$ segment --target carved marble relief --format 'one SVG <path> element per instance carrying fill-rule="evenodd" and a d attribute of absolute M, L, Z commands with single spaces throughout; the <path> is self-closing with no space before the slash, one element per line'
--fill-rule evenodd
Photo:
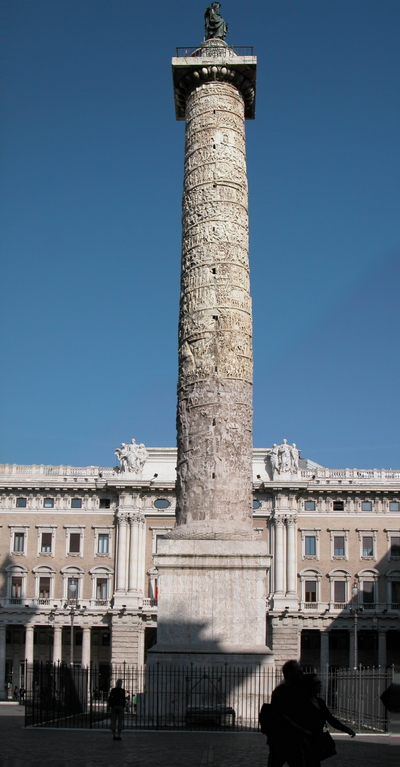
<path fill-rule="evenodd" d="M 244 105 L 242 96 L 231 84 L 211 82 L 192 91 L 186 99 L 186 141 L 182 223 L 183 227 L 181 293 L 179 333 L 179 371 L 177 420 L 178 440 L 177 495 L 177 526 L 199 524 L 229 524 L 230 529 L 250 529 L 252 512 L 251 473 L 252 441 L 252 341 L 251 303 L 249 290 L 247 188 L 244 127 Z"/>

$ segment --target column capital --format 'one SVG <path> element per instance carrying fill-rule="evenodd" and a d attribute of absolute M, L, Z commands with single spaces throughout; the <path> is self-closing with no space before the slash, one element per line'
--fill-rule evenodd
<path fill-rule="evenodd" d="M 206 41 L 190 55 L 176 56 L 172 60 L 176 114 L 177 120 L 184 120 L 186 99 L 191 91 L 207 83 L 216 81 L 231 84 L 241 93 L 245 106 L 245 118 L 254 120 L 255 112 L 255 95 L 257 58 L 252 55 L 240 56 L 224 41 L 216 39 Z"/>
<path fill-rule="evenodd" d="M 119 526 L 127 526 L 129 521 L 129 513 L 125 512 L 118 512 L 116 516 L 116 519 Z"/>
<path fill-rule="evenodd" d="M 285 515 L 286 522 L 288 526 L 295 526 L 297 523 L 297 515 Z"/>
<path fill-rule="evenodd" d="M 139 511 L 137 512 L 130 512 L 128 515 L 129 524 L 132 526 L 137 526 L 146 524 L 145 523 L 145 519 L 144 515 L 140 512 Z"/>

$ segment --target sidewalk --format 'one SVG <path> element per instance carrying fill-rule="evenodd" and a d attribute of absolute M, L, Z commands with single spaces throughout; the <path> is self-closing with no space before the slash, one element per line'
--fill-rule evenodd
<path fill-rule="evenodd" d="M 114 742 L 110 733 L 106 731 L 60 730 L 52 729 L 24 729 L 23 708 L 12 704 L 0 704 L 0 767 L 116 767 L 208 767 L 266 767 L 268 750 L 265 745 L 265 737 L 260 734 L 244 733 L 209 733 L 164 732 L 152 731 L 123 733 L 123 741 Z M 358 736 L 353 740 L 339 736 L 337 740 L 338 755 L 323 763 L 326 767 L 381 767 L 399 765 L 399 749 L 390 746 L 386 736 Z"/>

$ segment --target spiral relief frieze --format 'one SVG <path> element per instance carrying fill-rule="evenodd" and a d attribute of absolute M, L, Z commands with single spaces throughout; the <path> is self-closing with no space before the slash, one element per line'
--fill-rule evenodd
<path fill-rule="evenodd" d="M 176 95 L 185 111 L 186 133 L 182 214 L 182 259 L 179 334 L 179 371 L 177 420 L 178 442 L 177 491 L 177 522 L 179 527 L 228 525 L 236 529 L 251 530 L 252 470 L 252 331 L 248 257 L 248 206 L 244 122 L 246 106 L 251 98 L 250 85 L 242 74 L 221 65 L 203 67 L 199 65 L 183 78 L 175 89 Z"/>

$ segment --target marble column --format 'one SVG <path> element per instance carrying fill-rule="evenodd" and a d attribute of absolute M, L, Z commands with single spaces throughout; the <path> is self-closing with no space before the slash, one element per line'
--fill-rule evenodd
<path fill-rule="evenodd" d="M 62 658 L 62 626 L 55 625 L 54 628 L 53 651 L 53 663 L 57 663 L 61 662 Z"/>
<path fill-rule="evenodd" d="M 117 553 L 117 568 L 116 591 L 119 592 L 126 592 L 126 576 L 127 554 L 127 543 L 128 521 L 127 515 L 120 512 L 117 516 L 118 530 Z"/>
<path fill-rule="evenodd" d="M 275 593 L 279 595 L 284 595 L 284 520 L 280 517 L 276 517 L 275 520 Z"/>
<path fill-rule="evenodd" d="M 320 638 L 321 642 L 320 647 L 320 673 L 323 674 L 325 673 L 327 665 L 329 664 L 329 631 L 325 630 L 320 630 Z"/>
<path fill-rule="evenodd" d="M 129 515 L 130 531 L 129 561 L 128 580 L 128 591 L 138 591 L 138 569 L 139 547 L 139 541 L 140 519 L 139 515 L 135 514 Z"/>
<path fill-rule="evenodd" d="M 386 669 L 386 661 L 387 663 L 386 654 L 386 630 L 378 630 L 378 665 Z"/>
<path fill-rule="evenodd" d="M 291 596 L 297 596 L 296 579 L 297 564 L 296 547 L 296 528 L 297 519 L 294 515 L 287 517 L 287 589 L 286 593 Z"/>
<path fill-rule="evenodd" d="M 354 629 L 351 629 L 349 633 L 349 664 L 348 662 L 349 668 L 354 668 L 355 654 L 355 634 Z"/>
<path fill-rule="evenodd" d="M 28 664 L 32 664 L 34 657 L 34 627 L 31 625 L 27 625 L 25 628 L 25 658 Z"/>
<path fill-rule="evenodd" d="M 145 586 L 145 563 L 146 541 L 146 534 L 145 519 L 142 515 L 139 524 L 139 545 L 138 568 L 138 589 L 140 593 L 144 596 Z"/>
<path fill-rule="evenodd" d="M 5 680 L 6 653 L 6 626 L 2 625 L 0 627 L 0 700 L 5 700 L 7 696 L 4 686 Z"/>
<path fill-rule="evenodd" d="M 82 644 L 82 659 L 81 663 L 83 668 L 90 666 L 91 654 L 91 628 L 87 626 L 83 627 Z"/>
<path fill-rule="evenodd" d="M 224 40 L 204 41 L 197 56 L 185 60 L 173 59 L 177 117 L 186 121 L 186 133 L 182 225 L 182 254 L 178 381 L 176 518 L 179 529 L 171 536 L 213 538 L 229 530 L 230 536 L 253 538 L 252 516 L 252 325 L 248 252 L 248 191 L 246 169 L 245 118 L 254 116 L 255 59 L 246 61 L 246 76 L 242 73 L 240 57 L 233 56 Z"/>

